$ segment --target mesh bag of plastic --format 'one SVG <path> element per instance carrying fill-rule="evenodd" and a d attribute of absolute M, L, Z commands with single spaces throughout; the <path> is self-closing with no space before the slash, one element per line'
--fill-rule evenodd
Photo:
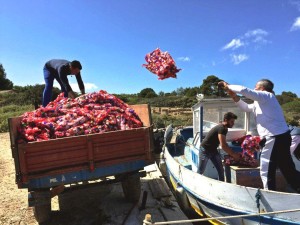
<path fill-rule="evenodd" d="M 170 77 L 175 78 L 177 77 L 176 73 L 178 73 L 181 69 L 176 68 L 175 62 L 171 56 L 168 52 L 163 52 L 158 48 L 153 51 L 145 56 L 145 59 L 148 64 L 143 64 L 144 68 L 145 67 L 151 72 L 157 75 L 159 80 L 162 80 Z"/>
<path fill-rule="evenodd" d="M 257 153 L 260 149 L 260 144 L 261 140 L 259 136 L 255 136 L 247 135 L 236 140 L 236 143 L 241 143 L 242 153 L 240 153 L 241 155 L 241 160 L 237 162 L 230 156 L 225 156 L 224 159 L 224 163 L 227 165 L 246 166 L 249 167 L 257 167 L 258 165 L 258 161 L 254 158 L 256 151 Z"/>

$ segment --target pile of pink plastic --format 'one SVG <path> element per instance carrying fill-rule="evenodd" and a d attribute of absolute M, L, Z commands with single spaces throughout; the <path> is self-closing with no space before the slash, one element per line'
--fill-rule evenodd
<path fill-rule="evenodd" d="M 247 135 L 244 139 L 241 145 L 241 146 L 243 150 L 243 155 L 245 155 L 245 154 L 253 158 L 254 158 L 254 154 L 260 150 L 260 146 L 259 144 L 261 140 L 259 136 L 255 136 Z"/>
<path fill-rule="evenodd" d="M 153 51 L 154 52 L 148 53 L 145 57 L 145 59 L 148 64 L 143 64 L 144 68 L 145 67 L 151 72 L 157 75 L 159 80 L 162 80 L 171 77 L 175 78 L 177 77 L 176 73 L 177 73 L 182 69 L 177 69 L 175 62 L 171 56 L 168 52 L 163 52 L 158 48 Z"/>
<path fill-rule="evenodd" d="M 142 127 L 143 125 L 137 114 L 125 103 L 113 95 L 101 90 L 102 91 L 82 95 L 74 99 L 66 98 L 63 97 L 63 93 L 58 96 L 57 99 L 49 103 L 46 107 L 42 107 L 34 111 L 24 113 L 19 130 L 20 143 L 23 140 L 27 142 L 40 141 L 58 138 L 97 133 L 101 133 L 110 131 L 123 130 Z"/>
<path fill-rule="evenodd" d="M 235 141 L 241 144 L 242 151 L 241 156 L 241 160 L 238 162 L 237 162 L 230 156 L 226 156 L 224 160 L 225 164 L 228 165 L 239 165 L 252 167 L 256 167 L 258 166 L 258 162 L 257 161 L 254 157 L 256 152 L 257 152 L 260 150 L 260 146 L 259 144 L 261 140 L 259 136 L 255 136 L 247 135 Z"/>
<path fill-rule="evenodd" d="M 258 161 L 254 158 L 251 157 L 247 155 L 243 155 L 242 153 L 237 153 L 241 155 L 241 160 L 239 161 L 235 161 L 234 158 L 229 155 L 225 155 L 224 158 L 224 164 L 230 166 L 235 166 L 252 167 L 250 168 L 258 167 Z"/>

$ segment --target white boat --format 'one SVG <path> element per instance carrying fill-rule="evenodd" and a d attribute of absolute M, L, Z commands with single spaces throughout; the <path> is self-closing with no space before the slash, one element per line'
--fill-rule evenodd
<path fill-rule="evenodd" d="M 225 112 L 231 111 L 238 115 L 237 128 L 228 131 L 229 140 L 242 136 L 250 131 L 255 125 L 251 120 L 251 114 L 241 112 L 236 108 L 231 99 L 222 99 L 206 100 L 204 99 L 192 107 L 193 113 L 193 129 L 193 137 L 188 138 L 184 146 L 181 139 L 187 139 L 190 132 L 181 131 L 182 135 L 176 135 L 176 141 L 170 141 L 165 144 L 162 155 L 161 167 L 167 167 L 161 170 L 166 171 L 165 175 L 177 194 L 179 200 L 185 209 L 191 208 L 202 216 L 212 217 L 210 221 L 213 224 L 248 225 L 261 224 L 265 225 L 300 224 L 300 194 L 294 193 L 292 189 L 287 184 L 279 171 L 277 174 L 277 186 L 280 191 L 271 191 L 262 189 L 262 183 L 259 174 L 259 168 L 242 168 L 230 166 L 225 166 L 225 172 L 226 182 L 218 181 L 217 172 L 210 161 L 207 165 L 205 173 L 201 175 L 197 172 L 199 157 L 199 149 L 201 141 L 212 123 L 204 122 L 204 119 L 210 122 L 213 117 L 217 119 L 211 122 L 217 123 Z M 300 168 L 298 159 L 294 158 L 297 168 Z M 241 150 L 239 146 L 232 146 L 235 151 Z M 226 154 L 220 148 L 221 155 Z M 224 217 L 221 219 L 213 219 L 217 217 Z M 164 136 L 167 137 L 168 133 Z"/>

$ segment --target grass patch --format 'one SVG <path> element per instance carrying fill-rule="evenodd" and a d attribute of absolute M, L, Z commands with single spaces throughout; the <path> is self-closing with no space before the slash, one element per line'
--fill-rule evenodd
<path fill-rule="evenodd" d="M 32 111 L 34 110 L 34 106 L 32 105 L 6 105 L 8 106 L 4 106 L 0 107 L 0 132 L 8 132 L 9 128 L 8 127 L 8 118 L 16 117 L 20 116 L 25 112 Z"/>

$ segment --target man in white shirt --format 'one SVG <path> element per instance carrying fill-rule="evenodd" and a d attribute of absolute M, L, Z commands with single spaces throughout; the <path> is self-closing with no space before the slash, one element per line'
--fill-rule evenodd
<path fill-rule="evenodd" d="M 263 79 L 258 81 L 254 90 L 238 85 L 230 85 L 223 81 L 219 83 L 219 86 L 223 88 L 233 99 L 238 107 L 244 111 L 254 113 L 257 125 L 257 130 L 260 136 L 266 138 L 265 144 L 261 151 L 260 162 L 260 173 L 264 188 L 270 190 L 276 190 L 276 169 L 279 168 L 289 184 L 297 191 L 300 192 L 300 172 L 296 170 L 295 165 L 292 159 L 290 151 L 291 137 L 289 129 L 285 120 L 283 112 L 277 99 L 273 91 L 274 84 L 269 79 Z M 248 104 L 241 100 L 237 93 L 255 101 L 251 104 Z"/>

